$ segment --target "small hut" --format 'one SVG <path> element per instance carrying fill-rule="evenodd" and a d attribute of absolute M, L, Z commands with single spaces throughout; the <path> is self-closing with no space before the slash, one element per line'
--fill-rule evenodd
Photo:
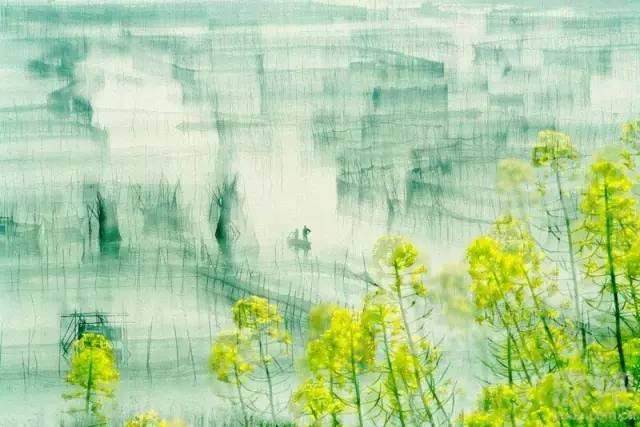
<path fill-rule="evenodd" d="M 60 343 L 60 351 L 63 357 L 67 360 L 70 358 L 73 344 L 76 340 L 81 338 L 85 333 L 94 333 L 103 335 L 112 343 L 116 359 L 119 364 L 125 362 L 126 348 L 124 321 L 124 315 L 113 314 L 109 314 L 98 312 L 75 312 L 68 314 L 61 315 Z"/>

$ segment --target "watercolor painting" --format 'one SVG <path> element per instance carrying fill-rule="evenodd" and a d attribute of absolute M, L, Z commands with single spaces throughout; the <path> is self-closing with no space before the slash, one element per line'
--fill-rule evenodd
<path fill-rule="evenodd" d="M 511 426 L 636 426 L 640 414 L 640 1 L 624 0 L 6 0 L 0 6 L 0 426 L 204 427 L 209 426 Z"/>

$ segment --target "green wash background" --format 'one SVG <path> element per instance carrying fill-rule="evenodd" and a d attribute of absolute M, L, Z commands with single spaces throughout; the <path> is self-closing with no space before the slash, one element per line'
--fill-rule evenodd
<path fill-rule="evenodd" d="M 0 425 L 57 425 L 68 405 L 61 397 L 67 363 L 60 355 L 61 314 L 96 310 L 125 316 L 117 318 L 126 331 L 116 412 L 124 416 L 149 406 L 189 420 L 228 410 L 205 366 L 212 335 L 230 325 L 229 306 L 240 290 L 295 301 L 291 322 L 302 321 L 309 305 L 323 300 L 355 304 L 367 288 L 360 276 L 370 262 L 370 250 L 377 237 L 389 231 L 408 235 L 424 250 L 434 277 L 445 265 L 462 260 L 462 248 L 511 202 L 495 188 L 496 164 L 505 157 L 527 158 L 538 130 L 554 127 L 572 135 L 577 148 L 586 153 L 619 136 L 619 124 L 638 115 L 640 84 L 640 10 L 630 2 L 529 2 L 360 2 L 84 3 L 6 3 L 0 7 L 0 217 Z M 485 351 L 482 337 L 467 327 L 450 328 L 435 312 L 430 331 L 439 337 L 455 372 L 463 372 L 457 406 L 468 407 L 487 373 L 477 357 Z M 211 201 L 217 188 L 237 176 L 237 200 L 230 212 L 236 240 L 222 252 L 213 234 Z M 90 239 L 88 206 L 98 190 L 114 205 L 121 238 L 117 251 L 100 251 L 95 220 Z M 288 234 L 306 225 L 311 229 L 309 254 L 289 248 Z"/>

